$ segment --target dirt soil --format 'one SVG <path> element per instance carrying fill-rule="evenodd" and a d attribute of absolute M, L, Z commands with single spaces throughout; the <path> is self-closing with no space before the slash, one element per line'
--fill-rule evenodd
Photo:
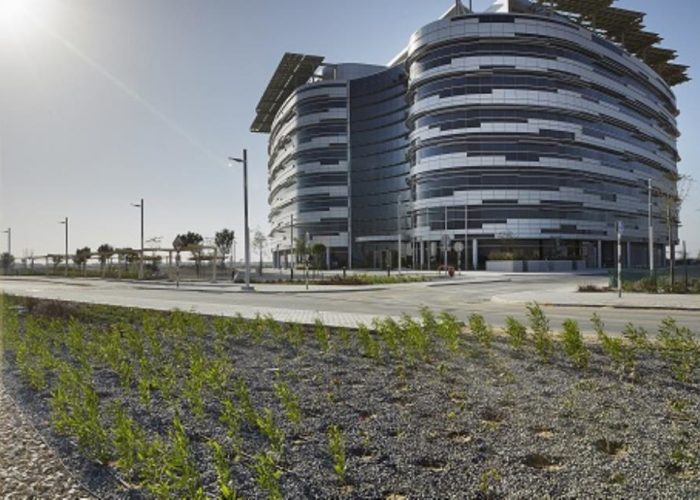
<path fill-rule="evenodd" d="M 383 344 L 379 360 L 365 357 L 355 332 L 332 331 L 327 353 L 309 328 L 300 347 L 271 334 L 231 336 L 225 340 L 235 377 L 246 381 L 256 409 L 271 408 L 286 437 L 280 462 L 282 495 L 286 498 L 530 498 L 535 497 L 700 498 L 700 385 L 674 382 L 667 367 L 653 355 L 641 358 L 635 379 L 620 375 L 595 344 L 589 369 L 575 370 L 559 350 L 550 362 L 541 362 L 531 346 L 517 352 L 501 337 L 488 349 L 464 334 L 457 354 L 435 343 L 427 360 L 418 362 L 390 353 Z M 154 390 L 151 405 L 144 405 L 136 390 L 122 388 L 115 373 L 96 364 L 94 382 L 103 408 L 111 401 L 122 400 L 130 415 L 152 434 L 166 435 L 176 409 L 182 417 L 206 494 L 217 494 L 216 476 L 208 440 L 213 438 L 227 444 L 226 428 L 219 419 L 222 409 L 219 398 L 207 397 L 204 418 L 195 418 L 184 400 L 174 405 Z M 35 425 L 83 482 L 105 499 L 148 496 L 113 468 L 84 459 L 71 439 L 55 434 L 50 425 L 49 387 L 38 393 L 27 387 L 19 375 L 14 354 L 5 352 L 2 374 L 6 390 L 32 418 Z M 234 489 L 245 498 L 265 498 L 256 481 L 251 457 L 269 446 L 264 436 L 246 422 L 241 428 L 244 456 L 230 463 Z M 326 430 L 332 423 L 343 430 L 348 464 L 344 481 L 334 474 Z M 272 385 L 282 378 L 299 398 L 302 420 L 297 426 L 289 421 Z M 88 318 L 95 336 L 110 322 Z M 209 323 L 203 342 L 209 346 L 216 335 Z M 236 401 L 232 383 L 225 396 Z"/>

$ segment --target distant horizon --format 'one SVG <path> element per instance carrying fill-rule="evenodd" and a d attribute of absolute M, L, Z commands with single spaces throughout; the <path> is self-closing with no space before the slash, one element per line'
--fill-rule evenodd
<path fill-rule="evenodd" d="M 59 220 L 70 217 L 69 251 L 86 246 L 94 250 L 102 243 L 139 249 L 139 211 L 129 205 L 145 197 L 145 238 L 162 237 L 161 246 L 169 245 L 176 234 L 194 230 L 206 239 L 222 228 L 234 229 L 242 253 L 242 174 L 239 167 L 227 167 L 227 158 L 248 148 L 250 161 L 251 234 L 258 228 L 268 232 L 267 135 L 249 133 L 256 105 L 284 51 L 319 54 L 334 62 L 368 61 L 383 65 L 405 46 L 411 33 L 447 11 L 452 1 L 324 2 L 313 0 L 300 6 L 285 4 L 273 7 L 257 2 L 136 0 L 25 0 L 36 12 L 20 26 L 6 26 L 0 39 L 0 231 L 12 227 L 12 250 L 19 261 L 26 250 L 38 255 L 63 252 L 64 234 Z M 700 98 L 696 75 L 700 60 L 693 23 L 700 13 L 700 4 L 683 0 L 672 11 L 650 0 L 621 0 L 616 6 L 646 11 L 645 25 L 665 38 L 661 45 L 679 51 L 678 63 L 689 65 L 693 81 L 674 87 L 680 111 L 679 171 L 696 179 L 682 213 L 681 241 L 686 240 L 691 257 L 700 251 L 700 143 L 695 138 L 700 111 L 695 104 Z M 7 235 L 0 233 L 0 252 L 7 250 Z M 483 10 L 491 1 L 474 1 L 474 10 Z M 364 37 L 357 37 L 354 26 L 363 25 Z"/>

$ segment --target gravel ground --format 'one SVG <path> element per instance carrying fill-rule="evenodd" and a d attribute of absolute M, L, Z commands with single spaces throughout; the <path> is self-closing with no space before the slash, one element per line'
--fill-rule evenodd
<path fill-rule="evenodd" d="M 546 363 L 539 361 L 531 346 L 517 353 L 501 338 L 490 349 L 479 345 L 472 337 L 463 338 L 459 354 L 436 345 L 425 362 L 414 363 L 383 348 L 378 361 L 363 356 L 356 336 L 332 332 L 329 351 L 323 353 L 318 339 L 309 330 L 305 339 L 298 347 L 274 335 L 228 337 L 224 340 L 235 378 L 245 381 L 257 412 L 269 407 L 285 435 L 280 481 L 284 498 L 655 498 L 700 499 L 700 386 L 674 382 L 666 365 L 653 354 L 639 358 L 635 380 L 618 374 L 596 344 L 591 344 L 592 358 L 588 370 L 574 369 L 560 350 Z M 213 439 L 230 447 L 221 419 L 223 397 L 241 403 L 231 384 L 221 400 L 206 392 L 204 417 L 195 417 L 187 400 L 178 395 L 175 400 L 164 399 L 154 390 L 150 404 L 144 404 L 135 387 L 123 389 L 115 372 L 96 364 L 92 379 L 104 409 L 117 400 L 150 436 L 166 436 L 176 411 L 182 420 L 205 493 L 216 495 L 216 474 L 208 441 Z M 12 354 L 7 354 L 3 374 L 8 389 L 83 482 L 102 498 L 140 497 L 141 490 L 125 491 L 114 478 L 114 469 L 84 460 L 71 440 L 54 434 L 49 425 L 48 389 L 35 393 L 21 379 Z M 256 481 L 252 456 L 268 449 L 268 441 L 253 425 L 242 422 L 240 436 L 244 455 L 230 464 L 231 481 L 244 498 L 265 498 Z M 327 437 L 327 429 L 334 424 L 343 430 L 348 469 L 343 482 L 334 475 Z M 297 426 L 288 419 L 272 387 L 281 378 L 298 397 L 303 421 Z M 151 361 L 158 366 L 188 346 L 171 342 L 172 332 L 164 335 L 163 351 Z M 202 342 L 209 353 L 217 335 L 208 327 L 205 333 L 184 338 L 189 344 Z M 92 338 L 103 333 L 106 323 L 93 322 L 88 330 Z"/>
<path fill-rule="evenodd" d="M 78 481 L 67 470 L 59 457 L 42 439 L 37 431 L 14 403 L 0 377 L 0 498 L 10 499 L 42 498 L 71 499 L 94 498 L 83 489 Z"/>

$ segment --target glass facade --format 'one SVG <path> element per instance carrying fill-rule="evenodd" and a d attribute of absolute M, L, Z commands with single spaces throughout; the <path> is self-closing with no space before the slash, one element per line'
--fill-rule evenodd
<path fill-rule="evenodd" d="M 270 133 L 269 181 L 273 245 L 280 260 L 292 251 L 291 216 L 295 219 L 294 238 L 308 234 L 329 248 L 329 266 L 396 267 L 400 238 L 403 265 L 426 268 L 440 265 L 447 249 L 449 264 L 482 266 L 496 252 L 507 252 L 529 259 L 566 258 L 585 261 L 588 266 L 612 265 L 616 221 L 625 224 L 626 262 L 644 264 L 647 238 L 647 184 L 653 184 L 653 221 L 658 261 L 662 258 L 665 235 L 664 198 L 675 194 L 677 117 L 675 97 L 663 79 L 646 64 L 617 45 L 562 17 L 519 13 L 497 14 L 489 13 L 446 18 L 423 27 L 412 35 L 405 56 L 392 67 L 341 65 L 298 87 L 277 110 Z M 459 256 L 454 250 L 454 241 L 467 242 Z"/>

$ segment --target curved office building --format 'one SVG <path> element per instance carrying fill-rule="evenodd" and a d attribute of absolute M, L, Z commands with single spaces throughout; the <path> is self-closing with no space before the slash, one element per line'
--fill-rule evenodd
<path fill-rule="evenodd" d="M 643 13 L 611 7 L 612 1 L 553 0 L 545 6 L 518 0 L 500 0 L 484 13 L 472 13 L 458 2 L 441 19 L 415 32 L 406 48 L 388 66 L 324 65 L 321 57 L 286 54 L 259 106 L 253 130 L 270 133 L 270 219 L 277 261 L 284 264 L 293 250 L 292 240 L 309 233 L 310 240 L 326 245 L 328 266 L 384 267 L 397 264 L 399 253 L 405 266 L 432 269 L 447 259 L 449 264 L 483 268 L 490 259 L 565 260 L 589 267 L 612 266 L 615 261 L 616 227 L 624 225 L 622 258 L 625 266 L 646 266 L 649 260 L 649 192 L 655 261 L 664 259 L 667 237 L 663 200 L 675 195 L 677 152 L 676 102 L 670 86 L 686 81 L 685 67 L 672 63 L 675 52 L 655 46 L 660 37 L 643 29 Z"/>

